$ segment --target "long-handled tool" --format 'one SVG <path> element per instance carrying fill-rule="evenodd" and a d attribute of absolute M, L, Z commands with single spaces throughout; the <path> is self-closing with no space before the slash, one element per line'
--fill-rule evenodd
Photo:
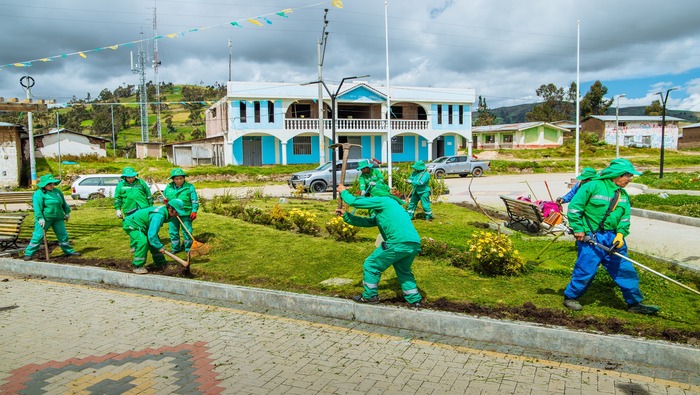
<path fill-rule="evenodd" d="M 550 201 L 556 201 L 553 198 L 549 187 L 547 181 L 544 181 L 544 183 L 550 198 Z"/>
<path fill-rule="evenodd" d="M 49 260 L 49 253 L 47 239 L 46 235 L 46 231 L 42 226 L 43 238 L 43 242 L 45 250 L 45 258 L 48 263 Z"/>
<path fill-rule="evenodd" d="M 188 257 L 188 261 L 186 261 L 178 257 L 174 254 L 164 249 L 163 253 L 167 256 L 171 258 L 182 265 L 184 267 L 188 269 L 190 264 L 189 259 L 189 254 Z"/>
<path fill-rule="evenodd" d="M 637 266 L 638 266 L 660 277 L 684 288 L 696 294 L 700 295 L 700 291 L 696 290 L 685 285 L 662 274 L 619 253 L 613 248 L 605 246 L 597 242 L 589 236 L 585 236 L 583 241 L 589 244 L 597 247 L 602 249 L 611 255 L 614 255 L 618 257 L 626 260 Z"/>
<path fill-rule="evenodd" d="M 345 178 L 348 160 L 349 158 L 350 148 L 354 146 L 357 147 L 362 147 L 361 145 L 348 143 L 338 143 L 330 145 L 329 148 L 334 149 L 339 148 L 343 148 L 343 158 L 339 183 L 343 186 L 345 183 Z M 341 210 L 343 206 L 343 200 L 338 196 L 338 210 Z M 335 171 L 335 169 L 332 170 Z"/>
<path fill-rule="evenodd" d="M 188 262 L 190 257 L 191 256 L 197 256 L 207 254 L 210 250 L 210 246 L 204 243 L 198 242 L 187 228 L 184 223 L 178 215 L 176 217 L 180 223 L 183 230 L 185 232 L 189 235 L 192 240 L 192 245 L 188 254 Z M 163 193 L 153 179 L 150 180 L 156 187 L 163 197 L 165 198 Z"/>

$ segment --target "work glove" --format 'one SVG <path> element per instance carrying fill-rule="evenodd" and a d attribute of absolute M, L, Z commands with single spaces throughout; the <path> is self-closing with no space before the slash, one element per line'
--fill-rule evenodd
<path fill-rule="evenodd" d="M 412 184 L 412 180 L 408 179 L 404 180 L 407 182 L 405 183 Z"/>
<path fill-rule="evenodd" d="M 167 205 L 168 204 L 168 200 L 167 198 L 163 198 L 163 204 Z"/>
<path fill-rule="evenodd" d="M 563 199 L 562 197 L 558 197 L 557 199 L 556 197 L 556 203 L 560 205 L 563 204 Z"/>
<path fill-rule="evenodd" d="M 43 228 L 45 227 L 45 220 L 43 219 L 39 219 L 38 222 L 42 229 Z"/>
<path fill-rule="evenodd" d="M 123 214 L 121 210 L 116 210 L 116 216 L 121 219 L 122 217 L 123 219 Z"/>
<path fill-rule="evenodd" d="M 191 212 L 191 214 L 189 216 L 191 220 L 195 220 L 197 216 L 197 213 L 195 212 Z"/>
<path fill-rule="evenodd" d="M 376 186 L 376 182 L 371 182 L 370 181 L 369 186 L 372 187 Z"/>
<path fill-rule="evenodd" d="M 65 214 L 64 217 L 64 221 L 66 221 L 66 222 L 70 219 L 70 215 L 69 214 Z"/>
<path fill-rule="evenodd" d="M 623 234 L 618 232 L 615 237 L 612 244 L 612 247 L 618 249 L 624 246 L 624 238 Z"/>

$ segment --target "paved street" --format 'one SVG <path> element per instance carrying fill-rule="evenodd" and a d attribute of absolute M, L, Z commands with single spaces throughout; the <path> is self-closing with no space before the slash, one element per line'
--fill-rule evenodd
<path fill-rule="evenodd" d="M 441 394 L 452 393 L 485 394 L 515 393 L 520 394 L 688 394 L 700 392 L 698 376 L 638 366 L 595 366 L 593 362 L 562 356 L 527 356 L 517 348 L 500 350 L 465 340 L 380 327 L 339 320 L 302 318 L 271 312 L 245 311 L 236 306 L 205 304 L 201 300 L 173 299 L 152 293 L 90 287 L 82 285 L 21 278 L 6 274 L 0 276 L 0 393 L 67 393 L 96 394 L 109 393 L 170 394 L 227 393 L 358 394 L 362 393 Z"/>

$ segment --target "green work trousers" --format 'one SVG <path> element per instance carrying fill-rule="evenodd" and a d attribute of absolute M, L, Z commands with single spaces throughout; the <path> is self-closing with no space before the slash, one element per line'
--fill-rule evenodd
<path fill-rule="evenodd" d="M 419 200 L 421 203 L 427 220 L 433 218 L 433 216 L 431 208 L 430 197 L 430 190 L 420 192 L 416 192 L 414 191 L 411 195 L 410 201 L 407 210 L 412 220 L 414 217 L 415 213 Z"/>
<path fill-rule="evenodd" d="M 156 265 L 165 265 L 166 261 L 164 255 L 156 248 L 149 244 L 147 235 L 137 229 L 124 229 L 130 238 L 130 244 L 134 250 L 133 265 L 137 267 L 143 267 L 146 263 L 148 251 L 150 251 Z"/>
<path fill-rule="evenodd" d="M 368 299 L 374 296 L 378 296 L 378 286 L 382 273 L 388 268 L 393 265 L 405 299 L 409 303 L 415 303 L 421 301 L 422 297 L 418 291 L 415 279 L 411 269 L 414 259 L 420 251 L 420 243 L 407 242 L 405 243 L 398 243 L 386 244 L 386 249 L 382 246 L 377 247 L 374 251 L 365 261 L 363 265 L 363 298 Z"/>
<path fill-rule="evenodd" d="M 33 256 L 41 246 L 43 243 L 44 229 L 52 228 L 56 236 L 59 245 L 65 254 L 70 255 L 75 251 L 69 244 L 69 238 L 66 229 L 65 222 L 63 219 L 57 220 L 53 220 L 45 219 L 45 228 L 42 228 L 36 220 L 35 223 L 35 228 L 33 232 L 32 237 L 24 253 L 25 256 Z"/>
<path fill-rule="evenodd" d="M 180 219 L 189 233 L 182 229 L 182 237 L 184 240 L 184 249 L 180 239 L 180 234 L 181 222 L 176 220 L 169 222 L 169 234 L 171 242 L 171 252 L 176 253 L 182 251 L 188 252 L 193 244 L 193 239 L 189 236 L 193 232 L 192 227 L 192 221 L 189 216 L 179 216 Z"/>

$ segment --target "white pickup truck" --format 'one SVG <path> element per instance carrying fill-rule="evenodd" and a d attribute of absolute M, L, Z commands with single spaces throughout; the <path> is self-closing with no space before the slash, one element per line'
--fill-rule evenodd
<path fill-rule="evenodd" d="M 470 174 L 474 177 L 480 177 L 484 171 L 490 170 L 490 162 L 480 161 L 466 155 L 456 155 L 452 156 L 445 156 L 437 158 L 426 164 L 427 171 L 438 178 L 442 178 L 446 175 L 453 174 L 457 174 L 461 177 L 465 177 Z"/>

